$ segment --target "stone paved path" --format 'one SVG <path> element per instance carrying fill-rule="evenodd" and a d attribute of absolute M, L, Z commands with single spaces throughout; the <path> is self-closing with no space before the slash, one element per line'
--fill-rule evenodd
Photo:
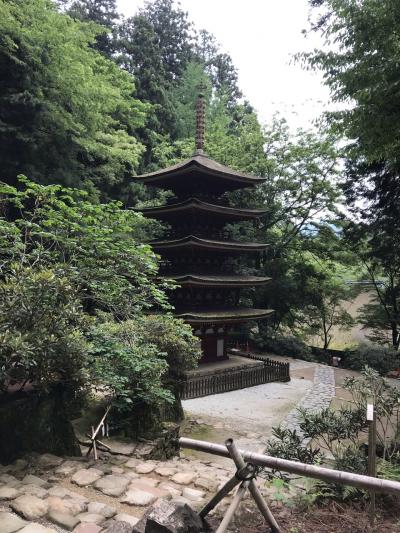
<path fill-rule="evenodd" d="M 211 497 L 233 474 L 233 466 L 225 467 L 210 460 L 206 461 L 178 457 L 165 461 L 145 460 L 132 455 L 106 454 L 97 462 L 84 458 L 63 458 L 46 454 L 29 456 L 6 466 L 0 465 L 0 533 L 63 533 L 69 531 L 76 533 L 132 533 L 135 525 L 148 507 L 164 500 L 186 503 L 195 509 L 200 509 Z M 217 515 L 224 511 L 229 503 L 229 497 L 216 510 Z M 261 490 L 267 495 L 266 490 L 260 481 Z"/>
<path fill-rule="evenodd" d="M 298 408 L 304 409 L 312 413 L 316 413 L 326 408 L 330 405 L 332 399 L 335 395 L 335 383 L 334 370 L 332 367 L 324 365 L 317 365 L 315 371 L 313 385 L 295 408 L 290 411 L 283 421 L 282 426 L 292 430 L 296 430 L 298 434 L 303 435 L 299 425 L 300 416 L 299 415 Z"/>

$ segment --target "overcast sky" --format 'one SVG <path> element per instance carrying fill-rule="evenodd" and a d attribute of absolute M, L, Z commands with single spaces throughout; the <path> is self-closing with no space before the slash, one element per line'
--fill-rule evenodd
<path fill-rule="evenodd" d="M 308 127 L 312 122 L 326 107 L 329 102 L 329 90 L 323 86 L 321 74 L 305 71 L 298 65 L 293 64 L 292 55 L 300 51 L 310 50 L 321 44 L 317 35 L 305 37 L 300 32 L 307 27 L 308 7 L 306 0 L 181 0 L 181 7 L 189 13 L 189 18 L 194 22 L 197 29 L 205 29 L 214 34 L 224 51 L 230 54 L 238 70 L 240 87 L 249 101 L 258 111 L 260 119 L 264 122 L 269 121 L 274 113 L 278 112 L 285 116 L 293 127 Z M 132 16 L 143 4 L 143 0 L 116 0 L 120 11 L 126 16 Z"/>

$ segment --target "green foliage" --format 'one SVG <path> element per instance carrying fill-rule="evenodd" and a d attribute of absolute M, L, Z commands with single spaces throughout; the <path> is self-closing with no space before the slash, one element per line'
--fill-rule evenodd
<path fill-rule="evenodd" d="M 304 410 L 300 410 L 301 420 L 300 427 L 306 439 L 318 439 L 325 450 L 330 452 L 335 458 L 341 457 L 349 442 L 356 446 L 360 432 L 363 432 L 367 428 L 366 415 L 366 408 L 359 406 L 356 409 L 342 406 L 336 411 L 329 408 L 324 409 L 316 413 L 311 413 Z"/>
<path fill-rule="evenodd" d="M 300 338 L 293 336 L 287 336 L 277 332 L 267 327 L 264 328 L 260 327 L 260 332 L 257 334 L 253 334 L 253 339 L 257 346 L 264 351 L 270 351 L 275 354 L 302 359 L 308 361 L 314 361 L 315 359 L 311 352 L 311 350 Z"/>
<path fill-rule="evenodd" d="M 69 270 L 25 267 L 20 265 L 11 265 L 7 274 L 0 280 L 0 393 L 4 393 L 9 387 L 17 382 L 17 389 L 34 388 L 41 394 L 47 393 L 53 384 L 61 382 L 67 388 L 77 391 L 83 386 L 86 379 L 85 369 L 87 361 L 87 344 L 84 333 L 90 323 L 83 312 L 77 289 L 71 282 Z"/>
<path fill-rule="evenodd" d="M 293 313 L 293 318 L 294 326 L 304 335 L 309 338 L 315 336 L 320 338 L 322 342 L 322 347 L 325 351 L 329 346 L 333 337 L 333 326 L 338 327 L 343 331 L 350 329 L 354 324 L 354 320 L 344 307 L 346 301 L 350 300 L 352 296 L 351 291 L 345 284 L 344 280 L 339 277 L 335 271 L 335 266 L 330 260 L 318 265 L 314 263 L 313 275 L 307 277 L 303 286 L 303 292 L 308 295 L 304 300 L 305 304 L 303 308 Z"/>
<path fill-rule="evenodd" d="M 182 419 L 182 409 L 179 397 L 179 380 L 183 371 L 195 367 L 201 354 L 197 338 L 193 336 L 190 326 L 169 315 L 145 315 L 119 323 L 101 323 L 91 330 L 89 338 L 91 342 L 90 359 L 90 374 L 102 395 L 106 392 L 110 398 L 114 407 L 114 414 L 121 428 L 133 435 L 138 431 L 134 428 L 139 425 L 140 431 L 151 431 L 165 418 L 176 420 Z"/>
<path fill-rule="evenodd" d="M 201 355 L 200 344 L 198 339 L 193 335 L 191 327 L 183 321 L 168 314 L 151 314 L 138 318 L 136 322 L 138 330 L 148 343 L 152 344 L 157 347 L 159 353 L 165 357 L 168 363 L 169 372 L 170 376 L 179 376 L 187 370 L 195 368 Z"/>
<path fill-rule="evenodd" d="M 319 19 L 317 26 L 323 33 L 325 49 L 316 50 L 305 57 L 311 68 L 318 68 L 322 70 L 325 82 L 331 90 L 332 98 L 341 104 L 346 103 L 351 99 L 354 105 L 344 106 L 340 111 L 333 113 L 332 118 L 349 139 L 355 139 L 370 161 L 388 160 L 393 162 L 399 160 L 399 143 L 398 96 L 394 86 L 399 74 L 399 46 L 398 26 L 400 21 L 397 0 L 373 0 L 366 2 L 359 2 L 355 0 L 325 0 L 323 3 L 325 16 Z"/>
<path fill-rule="evenodd" d="M 191 61 L 187 65 L 185 70 L 182 75 L 179 85 L 173 87 L 170 92 L 169 98 L 175 114 L 175 130 L 172 136 L 179 139 L 186 138 L 195 138 L 196 124 L 196 105 L 199 92 L 199 88 L 203 83 L 207 88 L 206 93 L 206 101 L 211 101 L 211 83 L 204 71 L 204 67 L 197 62 Z"/>
<path fill-rule="evenodd" d="M 400 433 L 400 393 L 397 387 L 393 386 L 380 376 L 377 371 L 366 366 L 362 372 L 362 379 L 349 378 L 345 380 L 344 387 L 351 393 L 355 409 L 366 412 L 367 403 L 374 402 L 377 427 L 377 439 L 378 445 L 381 449 L 380 455 L 384 460 L 388 460 L 395 463 L 398 459 L 398 445 Z"/>
<path fill-rule="evenodd" d="M 106 310 L 120 317 L 128 317 L 155 304 L 166 306 L 166 297 L 161 286 L 154 282 L 158 267 L 156 257 L 149 246 L 137 243 L 136 239 L 142 240 L 154 226 L 132 210 L 123 210 L 120 203 L 92 204 L 87 199 L 87 195 L 81 191 L 64 188 L 58 185 L 42 186 L 20 177 L 21 190 L 5 185 L 1 186 L 0 208 L 5 217 L 0 222 L 0 252 L 3 257 L 1 268 L 3 273 L 7 272 L 10 264 L 16 261 L 25 266 L 48 267 L 67 264 L 74 283 L 79 289 L 82 302 L 85 310 L 93 313 L 97 309 Z"/>
<path fill-rule="evenodd" d="M 150 343 L 137 326 L 135 321 L 130 320 L 120 323 L 103 323 L 92 329 L 89 336 L 92 346 L 89 355 L 92 362 L 90 369 L 93 382 L 102 391 L 106 390 L 115 408 L 120 412 L 131 412 L 136 404 L 144 402 L 148 405 L 158 405 L 164 401 L 172 401 L 171 395 L 162 386 L 162 377 L 168 367 L 166 362 L 154 344 Z"/>
<path fill-rule="evenodd" d="M 304 438 L 294 430 L 275 426 L 272 430 L 272 437 L 267 442 L 265 453 L 270 456 L 283 458 L 289 460 L 301 462 L 307 464 L 315 464 L 321 462 L 322 456 L 319 448 L 315 448 L 309 447 L 304 444 Z M 263 469 L 263 473 L 267 478 L 276 479 L 277 476 L 282 479 L 289 479 L 285 473 L 275 470 Z"/>
<path fill-rule="evenodd" d="M 233 64 L 231 57 L 228 54 L 219 52 L 219 45 L 214 36 L 206 30 L 203 29 L 197 32 L 196 38 L 194 55 L 199 62 L 203 65 L 205 70 L 210 77 L 212 81 L 213 88 L 220 94 L 225 95 L 229 107 L 232 108 L 237 104 L 242 95 L 238 85 L 238 76 L 237 71 Z"/>
<path fill-rule="evenodd" d="M 362 306 L 359 317 L 361 323 L 368 329 L 367 338 L 373 342 L 378 343 L 384 346 L 391 345 L 394 350 L 399 350 L 400 346 L 400 317 L 399 313 L 400 297 L 400 250 L 396 250 L 396 237 L 394 237 L 393 244 L 390 251 L 385 252 L 380 248 L 373 247 L 373 249 L 361 254 L 367 266 L 368 273 L 372 282 L 374 292 L 369 302 Z M 381 235 L 383 241 L 391 238 L 392 232 L 388 235 Z"/>
<path fill-rule="evenodd" d="M 391 462 L 383 460 L 379 460 L 377 464 L 377 472 L 378 477 L 395 481 L 400 481 L 400 468 L 399 461 L 397 456 L 397 462 Z"/>
<path fill-rule="evenodd" d="M 400 357 L 398 351 L 386 347 L 368 343 L 361 343 L 356 349 L 351 351 L 346 359 L 346 367 L 356 370 L 361 370 L 366 366 L 370 367 L 377 371 L 381 375 L 385 375 L 389 372 L 400 367 Z"/>
<path fill-rule="evenodd" d="M 400 188 L 399 183 L 399 133 L 397 80 L 399 76 L 399 10 L 396 0 L 372 0 L 364 3 L 353 0 L 324 0 L 310 4 L 323 6 L 323 15 L 318 16 L 314 29 L 321 32 L 325 40 L 324 48 L 303 56 L 308 65 L 322 70 L 325 82 L 338 106 L 338 110 L 327 115 L 332 127 L 346 138 L 346 181 L 344 188 L 349 208 L 357 215 L 349 225 L 348 234 L 351 246 L 356 250 L 365 266 L 374 285 L 376 300 L 366 308 L 363 320 L 366 327 L 374 329 L 374 340 L 386 344 L 388 337 L 395 350 L 400 348 L 399 308 L 400 304 L 400 286 L 399 211 Z"/>
<path fill-rule="evenodd" d="M 119 18 L 116 4 L 116 0 L 59 0 L 58 3 L 67 9 L 67 13 L 73 18 L 85 22 L 93 22 L 103 27 L 103 31 L 98 33 L 96 36 L 95 48 L 107 57 L 111 58 L 116 46 L 115 40 L 113 32 Z"/>
<path fill-rule="evenodd" d="M 368 425 L 366 418 L 367 403 L 374 403 L 377 431 L 377 452 L 380 458 L 378 471 L 380 476 L 385 477 L 386 471 L 394 478 L 398 477 L 400 421 L 400 394 L 398 388 L 391 385 L 373 369 L 365 367 L 360 378 L 346 378 L 343 386 L 351 395 L 350 407 L 341 406 L 338 410 L 330 407 L 316 413 L 299 409 L 301 437 L 294 431 L 280 428 L 273 428 L 273 438 L 268 443 L 268 452 L 279 457 L 310 463 L 332 461 L 334 469 L 363 474 L 367 472 L 367 458 L 362 445 Z M 322 482 L 317 482 L 310 491 L 314 501 L 329 498 L 343 500 L 365 499 L 366 493 L 350 487 Z M 271 476 L 283 475 L 279 472 L 267 472 Z M 310 441 L 319 448 L 312 447 Z"/>
<path fill-rule="evenodd" d="M 2 217 L 0 221 L 0 383 L 5 393 L 11 379 L 45 394 L 55 384 L 63 383 L 71 393 L 71 399 L 85 386 L 94 387 L 114 405 L 116 415 L 120 422 L 136 420 L 135 435 L 160 423 L 162 410 L 168 403 L 180 406 L 176 390 L 179 373 L 196 365 L 200 352 L 197 339 L 189 326 L 171 316 L 144 315 L 144 310 L 169 308 L 164 290 L 168 286 L 157 282 L 157 258 L 149 246 L 137 243 L 158 228 L 134 211 L 121 209 L 121 203 L 91 204 L 85 192 L 56 185 L 42 186 L 20 177 L 20 190 L 3 183 L 0 188 L 0 206 Z"/>
<path fill-rule="evenodd" d="M 0 1 L 0 64 L 1 72 L 0 95 L 0 118 L 2 125 L 0 136 L 0 155 L 3 179 L 14 183 L 17 174 L 25 173 L 32 179 L 46 183 L 55 182 L 81 187 L 105 197 L 116 196 L 116 188 L 122 186 L 127 175 L 134 173 L 144 148 L 132 134 L 144 124 L 147 107 L 133 97 L 134 86 L 132 77 L 95 51 L 92 46 L 101 28 L 95 25 L 74 21 L 66 15 L 57 12 L 50 0 Z"/>

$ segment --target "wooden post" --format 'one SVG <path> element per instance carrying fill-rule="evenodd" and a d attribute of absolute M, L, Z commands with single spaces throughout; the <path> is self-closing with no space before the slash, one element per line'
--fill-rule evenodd
<path fill-rule="evenodd" d="M 97 448 L 97 444 L 101 445 L 109 451 L 110 448 L 101 441 L 99 440 L 97 436 L 104 424 L 107 416 L 111 407 L 111 405 L 107 407 L 107 408 L 103 416 L 96 429 L 95 430 L 93 425 L 91 428 L 91 434 L 87 436 L 89 436 L 91 443 L 89 447 L 86 455 L 89 456 L 92 449 L 94 453 L 94 459 L 96 460 L 98 459 Z M 108 434 L 108 429 L 107 432 Z"/>
<path fill-rule="evenodd" d="M 241 483 L 241 480 L 235 475 L 221 488 L 205 506 L 199 513 L 199 517 L 205 518 L 209 513 L 221 500 L 239 484 Z M 244 476 L 254 473 L 254 468 L 252 465 L 248 464 L 243 472 Z"/>
<path fill-rule="evenodd" d="M 240 503 L 243 499 L 245 495 L 248 488 L 249 482 L 242 482 L 238 490 L 233 498 L 231 503 L 225 515 L 216 532 L 217 533 L 225 533 L 238 507 Z"/>
<path fill-rule="evenodd" d="M 248 482 L 248 488 L 259 510 L 264 517 L 266 521 L 270 526 L 273 533 L 281 533 L 281 530 L 278 525 L 272 513 L 263 498 L 253 478 Z M 237 448 L 232 439 L 228 439 L 225 441 L 225 445 L 229 453 L 237 468 L 241 469 L 245 467 L 245 462 L 240 452 Z"/>
<path fill-rule="evenodd" d="M 96 439 L 96 435 L 94 430 L 94 426 L 91 426 L 92 436 L 92 446 L 94 455 L 94 459 L 97 460 L 98 458 L 97 452 Z"/>
<path fill-rule="evenodd" d="M 367 406 L 368 437 L 368 475 L 372 477 L 376 477 L 376 419 L 375 408 L 373 403 L 369 403 Z M 375 522 L 375 511 L 376 503 L 375 505 L 376 496 L 374 490 L 370 490 L 369 518 L 371 526 L 373 526 Z"/>

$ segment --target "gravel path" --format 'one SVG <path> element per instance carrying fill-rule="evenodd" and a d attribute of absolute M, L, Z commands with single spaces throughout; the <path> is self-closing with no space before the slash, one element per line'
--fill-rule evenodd
<path fill-rule="evenodd" d="M 270 438 L 272 427 L 278 426 L 307 393 L 313 385 L 312 380 L 293 378 L 289 383 L 270 383 L 239 390 L 188 400 L 182 402 L 187 418 L 187 426 L 184 431 L 184 435 L 193 438 L 223 444 L 228 437 L 233 439 L 240 448 L 258 452 L 265 447 L 266 442 Z M 205 459 L 206 455 L 201 452 L 194 452 L 185 450 L 185 454 Z M 226 465 L 230 463 L 228 459 L 215 457 L 215 461 Z"/>
<path fill-rule="evenodd" d="M 335 382 L 334 369 L 329 366 L 298 360 L 290 360 L 291 370 L 294 375 L 289 383 L 272 383 L 205 397 L 184 401 L 183 404 L 188 420 L 193 422 L 184 432 L 185 435 L 202 440 L 223 443 L 227 437 L 232 437 L 241 448 L 258 451 L 271 436 L 271 428 L 279 425 L 295 430 L 301 435 L 299 424 L 299 408 L 315 413 L 329 406 L 335 394 Z"/>

